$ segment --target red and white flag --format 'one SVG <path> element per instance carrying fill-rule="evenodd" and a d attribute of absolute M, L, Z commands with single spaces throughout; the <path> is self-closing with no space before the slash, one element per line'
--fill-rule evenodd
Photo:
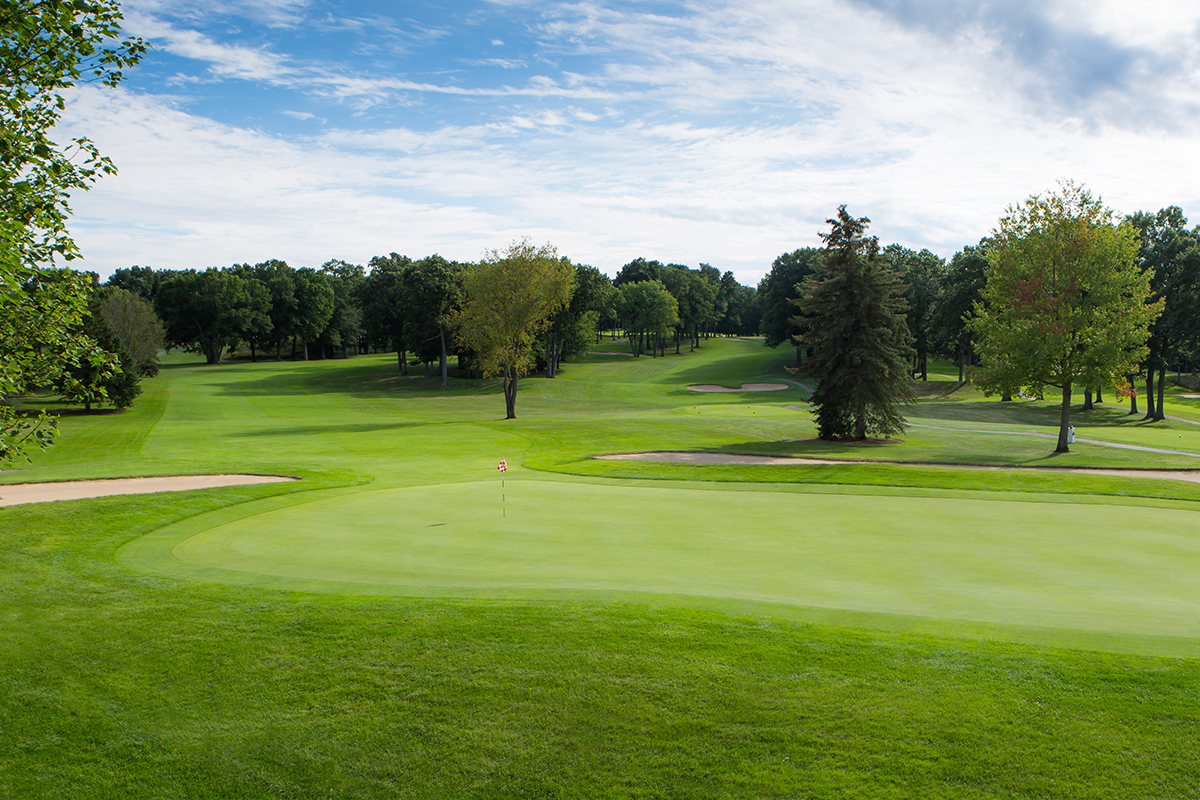
<path fill-rule="evenodd" d="M 505 460 L 501 459 L 497 468 L 499 472 L 503 473 L 507 471 L 507 466 Z"/>

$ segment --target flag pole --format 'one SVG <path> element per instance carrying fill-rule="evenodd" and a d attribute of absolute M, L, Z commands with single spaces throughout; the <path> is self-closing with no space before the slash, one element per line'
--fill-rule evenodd
<path fill-rule="evenodd" d="M 506 503 L 505 480 L 505 473 L 507 469 L 506 460 L 501 459 L 497 468 L 501 475 L 502 481 L 502 516 L 506 516 Z"/>

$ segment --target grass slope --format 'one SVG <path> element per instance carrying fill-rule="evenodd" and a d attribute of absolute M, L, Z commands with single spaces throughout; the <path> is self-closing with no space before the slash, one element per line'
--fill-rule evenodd
<path fill-rule="evenodd" d="M 697 382 L 737 383 L 778 376 L 782 357 L 750 342 L 710 342 L 697 354 L 653 360 L 596 356 L 550 380 L 523 381 L 516 422 L 505 422 L 495 385 L 457 381 L 450 391 L 392 374 L 392 359 L 167 368 L 128 414 L 65 419 L 63 441 L 25 473 L 0 475 L 0 482 L 230 470 L 301 475 L 303 482 L 0 509 L 0 795 L 19 797 L 1179 797 L 1199 794 L 1198 661 L 1109 654 L 1095 649 L 1175 652 L 1194 644 L 1194 494 L 1190 485 L 1071 475 L 1033 476 L 900 465 L 829 467 L 826 486 L 809 484 L 818 468 L 704 467 L 587 461 L 591 453 L 669 448 L 746 452 L 815 448 L 799 388 L 762 395 L 696 395 L 680 387 Z M 1026 438 L 922 432 L 899 446 L 870 450 L 881 459 L 1030 464 L 1047 456 Z M 1052 403 L 998 404 L 947 389 L 912 415 L 945 427 L 1033 429 Z M 1200 453 L 1200 432 L 1175 421 L 1139 427 L 1106 412 L 1089 418 L 1088 439 L 1175 440 L 1168 449 Z M 1057 462 L 1081 466 L 1193 466 L 1188 458 L 1084 446 Z M 1048 641 L 1094 648 L 1080 651 L 1011 645 L 1017 618 L 1035 621 Z M 496 533 L 495 461 L 510 460 L 511 515 Z M 980 574 L 993 576 L 994 610 L 1013 617 L 979 620 Z M 823 452 L 861 458 L 862 448 L 826 446 Z M 805 616 L 871 628 L 804 624 Z"/>

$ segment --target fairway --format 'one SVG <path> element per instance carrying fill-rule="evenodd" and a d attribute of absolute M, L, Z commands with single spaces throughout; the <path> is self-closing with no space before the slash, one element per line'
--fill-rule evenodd
<path fill-rule="evenodd" d="M 529 480 L 508 481 L 507 516 L 502 516 L 498 480 L 346 494 L 256 514 L 193 534 L 168 529 L 126 546 L 117 557 L 129 566 L 185 576 L 174 561 L 190 566 L 194 577 L 338 592 L 503 596 L 508 589 L 536 598 L 539 590 L 662 594 L 736 600 L 954 621 L 1170 637 L 1200 637 L 1200 522 L 1195 510 L 1093 502 L 1010 501 L 943 496 L 879 496 L 778 491 L 717 491 L 694 487 L 625 487 Z"/>

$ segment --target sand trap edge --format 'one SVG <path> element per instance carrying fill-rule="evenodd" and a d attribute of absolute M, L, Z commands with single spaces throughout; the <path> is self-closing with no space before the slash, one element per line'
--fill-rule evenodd
<path fill-rule="evenodd" d="M 0 485 L 0 507 L 20 504 L 80 499 L 109 496 L 141 494 L 297 481 L 299 478 L 287 476 L 236 474 L 216 474 L 210 475 L 159 476 L 153 477 L 105 479 Z"/>

